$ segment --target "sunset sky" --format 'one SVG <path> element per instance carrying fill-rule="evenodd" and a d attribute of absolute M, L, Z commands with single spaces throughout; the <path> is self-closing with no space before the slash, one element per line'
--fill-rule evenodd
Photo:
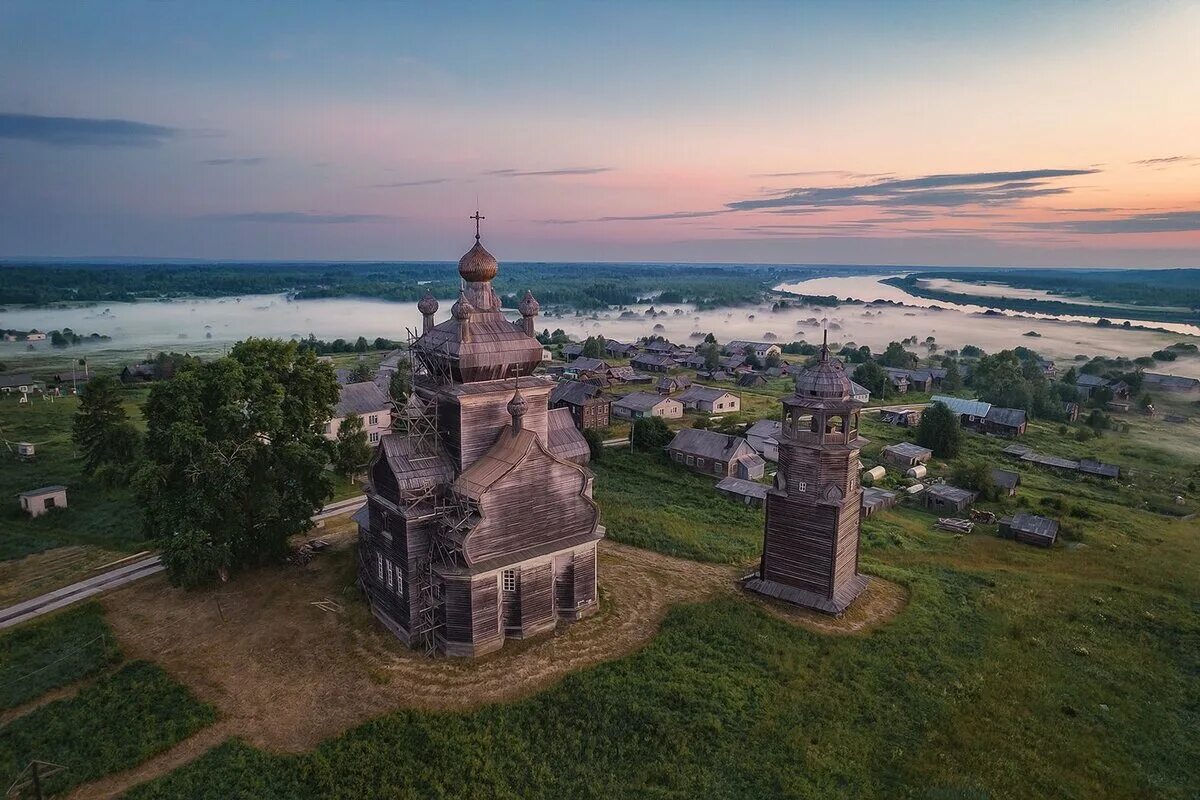
<path fill-rule="evenodd" d="M 981 265 L 1200 266 L 1200 3 L 1196 2 L 562 3 L 71 3 L 7 0 L 0 4 L 0 257 L 453 260 L 469 245 L 476 204 L 485 216 L 485 241 L 501 260 L 627 261 Z"/>

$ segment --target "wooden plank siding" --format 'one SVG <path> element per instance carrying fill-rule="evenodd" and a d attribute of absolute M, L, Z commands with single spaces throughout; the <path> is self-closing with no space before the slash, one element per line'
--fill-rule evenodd
<path fill-rule="evenodd" d="M 521 568 L 520 576 L 520 590 L 521 632 L 523 636 L 534 635 L 554 623 L 553 588 L 553 562 L 548 560 Z"/>

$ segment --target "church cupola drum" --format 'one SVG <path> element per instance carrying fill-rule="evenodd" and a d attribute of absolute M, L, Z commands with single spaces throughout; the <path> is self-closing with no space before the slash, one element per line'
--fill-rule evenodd
<path fill-rule="evenodd" d="M 859 479 L 859 452 L 866 441 L 858 435 L 862 403 L 853 399 L 852 385 L 839 360 L 830 356 L 826 342 L 822 347 L 817 362 L 796 376 L 794 393 L 783 399 L 783 426 L 779 444 L 779 462 L 774 485 L 767 494 L 763 549 L 759 571 L 745 580 L 745 588 L 781 601 L 834 614 L 842 613 L 866 587 L 869 579 L 858 572 L 862 492 Z"/>
<path fill-rule="evenodd" d="M 603 535 L 586 460 L 587 446 L 566 409 L 548 408 L 553 381 L 533 373 L 541 362 L 542 346 L 532 335 L 534 318 L 540 309 L 530 291 L 519 304 L 520 321 L 507 319 L 491 283 L 500 265 L 481 243 L 476 213 L 476 243 L 459 261 L 461 288 L 446 321 L 434 323 L 438 304 L 430 294 L 417 303 L 423 317 L 423 334 L 412 344 L 413 392 L 406 398 L 395 398 L 397 429 L 382 438 L 369 466 L 368 504 L 359 514 L 358 573 L 376 618 L 410 646 L 457 656 L 476 656 L 499 649 L 507 640 L 526 638 L 591 614 L 597 607 L 596 545 Z"/>

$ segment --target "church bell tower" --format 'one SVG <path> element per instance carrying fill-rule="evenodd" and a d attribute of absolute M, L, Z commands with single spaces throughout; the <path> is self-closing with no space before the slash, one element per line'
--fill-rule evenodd
<path fill-rule="evenodd" d="M 831 357 L 824 343 L 817 362 L 796 377 L 794 394 L 783 398 L 783 428 L 779 442 L 779 460 L 775 483 L 767 495 L 763 552 L 759 571 L 745 581 L 746 588 L 781 601 L 834 614 L 841 614 L 865 588 L 869 579 L 858 573 L 858 556 L 861 527 L 861 488 L 859 478 L 859 451 L 866 441 L 857 434 L 862 403 L 852 398 L 852 386 L 839 360 Z"/>

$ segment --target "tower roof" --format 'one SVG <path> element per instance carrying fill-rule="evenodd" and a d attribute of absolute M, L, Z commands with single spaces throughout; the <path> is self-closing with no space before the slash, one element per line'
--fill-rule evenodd
<path fill-rule="evenodd" d="M 498 271 L 498 263 L 494 256 L 488 252 L 478 239 L 468 252 L 459 259 L 458 269 L 460 276 L 466 281 L 473 283 L 490 282 L 496 275 Z"/>

